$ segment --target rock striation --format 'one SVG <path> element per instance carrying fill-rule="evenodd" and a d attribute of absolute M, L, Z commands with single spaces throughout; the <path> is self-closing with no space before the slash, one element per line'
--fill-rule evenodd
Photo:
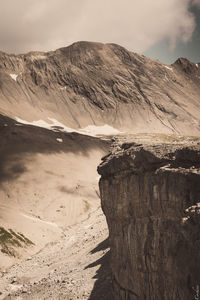
<path fill-rule="evenodd" d="M 119 45 L 88 42 L 77 42 L 68 47 L 49 52 L 31 52 L 27 54 L 15 55 L 0 52 L 0 113 L 13 118 L 17 117 L 26 121 L 43 120 L 48 120 L 48 117 L 53 118 L 71 128 L 83 128 L 89 125 L 94 125 L 98 126 L 107 124 L 123 132 L 142 133 L 151 132 L 172 134 L 199 135 L 200 131 L 200 103 L 199 99 L 200 89 L 200 66 L 182 58 L 170 66 L 129 51 Z"/>
<path fill-rule="evenodd" d="M 200 275 L 200 155 L 200 146 L 196 143 L 186 145 L 176 144 L 139 144 L 127 142 L 117 146 L 110 154 L 105 157 L 97 170 L 101 176 L 100 183 L 100 188 L 102 207 L 107 219 L 109 230 L 111 253 L 111 268 L 115 300 L 139 300 L 180 300 L 199 299 Z"/>

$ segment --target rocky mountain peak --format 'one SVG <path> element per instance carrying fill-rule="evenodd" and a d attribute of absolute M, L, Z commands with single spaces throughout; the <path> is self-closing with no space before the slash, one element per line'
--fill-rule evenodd
<path fill-rule="evenodd" d="M 11 117 L 19 117 L 24 120 L 33 120 L 53 118 L 72 128 L 81 128 L 90 125 L 98 126 L 107 124 L 121 131 L 136 132 L 157 132 L 161 133 L 196 134 L 200 131 L 199 118 L 199 107 L 200 79 L 197 72 L 199 67 L 185 59 L 179 59 L 175 64 L 168 66 L 159 62 L 129 51 L 119 45 L 98 43 L 82 41 L 52 52 L 32 52 L 22 55 L 8 55 L 4 53 L 0 53 L 0 96 L 1 112 Z M 192 81 L 188 81 L 189 75 Z"/>
<path fill-rule="evenodd" d="M 192 74 L 199 72 L 198 71 L 199 64 L 197 64 L 193 63 L 186 58 L 179 58 L 179 60 L 178 58 L 174 64 L 174 66 L 176 66 L 187 74 L 189 75 Z"/>

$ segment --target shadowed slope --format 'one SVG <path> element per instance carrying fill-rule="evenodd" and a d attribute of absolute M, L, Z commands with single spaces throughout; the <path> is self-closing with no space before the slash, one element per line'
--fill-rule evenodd
<path fill-rule="evenodd" d="M 0 267 L 10 265 L 18 258 L 26 256 L 36 252 L 42 248 L 48 242 L 53 241 L 62 236 L 64 227 L 78 223 L 87 218 L 90 213 L 99 206 L 98 177 L 96 168 L 101 158 L 108 150 L 109 142 L 96 138 L 73 133 L 56 132 L 42 128 L 18 123 L 11 119 L 4 116 L 0 116 L 0 135 L 1 139 L 0 152 L 0 223 L 7 233 L 10 228 L 16 233 L 20 232 L 32 242 L 35 244 L 30 247 L 17 247 L 17 243 L 14 244 L 10 243 L 6 254 L 0 243 L 0 256 L 1 262 Z"/>

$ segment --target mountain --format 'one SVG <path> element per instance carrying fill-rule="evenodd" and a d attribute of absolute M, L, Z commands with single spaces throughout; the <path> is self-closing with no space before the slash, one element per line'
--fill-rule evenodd
<path fill-rule="evenodd" d="M 114 156 L 111 164 L 105 164 L 105 173 L 100 181 L 105 180 L 105 187 L 101 191 L 103 197 L 112 194 L 106 205 L 112 209 L 111 200 L 119 202 L 119 208 L 130 204 L 124 202 L 130 187 L 126 182 L 123 188 L 123 178 L 126 174 L 126 158 L 131 166 L 133 157 L 129 150 L 129 144 L 125 141 L 127 136 L 140 144 L 150 139 L 150 145 L 157 140 L 160 144 L 170 143 L 175 139 L 175 144 L 185 142 L 189 148 L 194 142 L 199 146 L 200 122 L 200 64 L 195 64 L 182 57 L 170 66 L 129 51 L 118 45 L 87 42 L 79 42 L 67 47 L 49 52 L 31 52 L 27 54 L 14 55 L 0 52 L 0 237 L 0 299 L 17 298 L 26 299 L 89 299 L 111 299 L 111 276 L 108 262 L 110 258 L 107 225 L 100 207 L 99 180 L 97 168 L 103 156 L 103 161 L 110 161 L 109 150 L 112 142 L 111 152 Z M 111 172 L 119 166 L 122 171 L 109 180 Z M 118 194 L 107 185 L 107 181 L 116 183 Z M 116 141 L 125 139 L 122 149 L 120 145 L 115 145 Z M 138 160 L 139 169 L 144 167 L 143 156 L 142 161 Z M 121 236 L 121 220 L 118 220 L 119 236 Z M 112 217 L 112 213 L 106 216 L 108 222 Z M 147 190 L 140 183 L 141 192 Z M 133 288 L 127 285 L 124 290 Z M 151 161 L 151 152 L 147 157 Z M 122 159 L 118 161 L 118 153 Z M 149 182 L 153 183 L 150 175 Z M 14 264 L 12 268 L 4 270 Z M 173 151 L 170 160 L 174 157 Z M 129 221 L 124 214 L 123 218 Z"/>
<path fill-rule="evenodd" d="M 200 131 L 200 64 L 195 64 L 183 58 L 178 59 L 175 63 L 169 66 L 129 51 L 118 45 L 87 42 L 77 42 L 70 46 L 49 52 L 32 52 L 20 55 L 13 55 L 0 52 L 0 113 L 19 120 L 31 122 L 41 120 L 50 124 L 58 122 L 72 129 L 84 128 L 90 125 L 101 126 L 106 124 L 120 131 L 136 133 L 171 133 L 189 135 L 198 135 Z"/>

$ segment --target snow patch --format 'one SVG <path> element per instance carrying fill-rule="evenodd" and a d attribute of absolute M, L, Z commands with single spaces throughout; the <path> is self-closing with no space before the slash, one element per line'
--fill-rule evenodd
<path fill-rule="evenodd" d="M 88 135 L 94 136 L 99 135 L 115 135 L 121 133 L 120 131 L 106 124 L 102 126 L 100 126 L 90 125 L 82 129 L 80 129 L 80 131 L 87 134 Z"/>
<path fill-rule="evenodd" d="M 68 127 L 63 124 L 59 122 L 55 119 L 51 118 L 47 118 L 53 123 L 51 124 L 43 120 L 39 120 L 31 122 L 21 119 L 17 117 L 16 118 L 17 122 L 19 122 L 23 124 L 36 126 L 39 127 L 45 128 L 50 130 L 57 131 L 59 128 L 59 131 L 68 132 L 72 132 L 77 131 L 73 129 Z"/>
<path fill-rule="evenodd" d="M 31 125 L 39 127 L 48 128 L 48 130 L 51 125 L 48 123 L 42 120 L 35 121 L 31 122 L 21 119 L 17 117 L 14 119 L 18 120 L 16 121 L 27 125 Z"/>
<path fill-rule="evenodd" d="M 56 138 L 57 141 L 61 143 L 63 142 L 63 139 L 61 138 Z"/>
<path fill-rule="evenodd" d="M 107 135 L 116 135 L 121 133 L 123 133 L 118 130 L 106 124 L 102 126 L 100 126 L 90 125 L 84 128 L 77 130 L 74 129 L 66 126 L 60 122 L 53 118 L 49 118 L 47 119 L 51 121 L 51 124 L 43 120 L 39 120 L 31 122 L 16 117 L 17 122 L 28 125 L 31 125 L 39 127 L 46 128 L 46 129 L 58 132 L 58 131 L 70 133 L 74 132 L 90 136 Z"/>
<path fill-rule="evenodd" d="M 17 79 L 18 75 L 16 74 L 9 74 L 11 78 L 15 81 L 17 81 Z"/>
<path fill-rule="evenodd" d="M 198 64 L 196 62 L 196 66 L 198 69 Z"/>
<path fill-rule="evenodd" d="M 55 119 L 51 118 L 47 118 L 52 122 L 51 124 L 43 120 L 39 120 L 30 122 L 16 117 L 17 122 L 19 122 L 27 125 L 31 125 L 44 128 L 55 131 L 60 130 L 58 131 L 69 132 L 79 132 L 76 130 L 66 126 Z"/>
<path fill-rule="evenodd" d="M 49 129 L 54 130 L 59 129 L 59 131 L 67 132 L 69 133 L 74 132 L 78 132 L 78 131 L 72 128 L 66 126 L 60 122 L 53 118 L 49 118 L 48 116 L 48 119 L 54 124 L 49 124 L 51 128 Z"/>
<path fill-rule="evenodd" d="M 171 71 L 173 71 L 173 68 L 166 66 L 165 67 L 165 68 Z"/>

